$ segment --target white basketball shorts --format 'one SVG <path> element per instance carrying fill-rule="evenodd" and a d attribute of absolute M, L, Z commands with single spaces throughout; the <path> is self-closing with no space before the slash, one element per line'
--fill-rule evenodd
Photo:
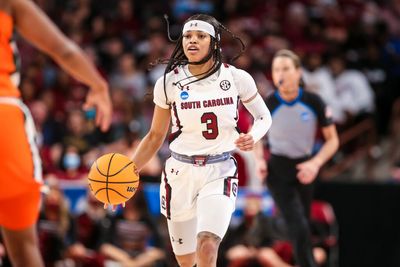
<path fill-rule="evenodd" d="M 168 227 L 173 250 L 176 255 L 183 255 L 195 252 L 197 240 L 197 234 L 204 231 L 214 233 L 222 239 L 228 228 L 233 210 L 234 211 L 236 198 L 238 190 L 237 164 L 233 157 L 224 161 L 203 166 L 195 166 L 192 164 L 179 161 L 171 157 L 166 162 L 162 177 L 160 188 L 161 213 L 168 218 Z"/>

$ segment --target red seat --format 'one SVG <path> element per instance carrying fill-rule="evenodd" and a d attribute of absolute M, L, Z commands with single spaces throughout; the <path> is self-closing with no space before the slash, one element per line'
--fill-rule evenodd
<path fill-rule="evenodd" d="M 338 251 L 339 253 L 338 244 L 338 226 L 333 208 L 329 203 L 324 201 L 314 200 L 311 206 L 311 221 L 313 236 L 313 243 L 324 248 L 327 252 L 328 259 L 327 260 L 327 267 L 338 267 Z"/>

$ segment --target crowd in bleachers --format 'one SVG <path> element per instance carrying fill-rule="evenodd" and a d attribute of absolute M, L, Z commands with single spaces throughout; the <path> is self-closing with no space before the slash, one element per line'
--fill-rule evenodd
<path fill-rule="evenodd" d="M 111 130 L 104 134 L 94 127 L 92 112 L 84 112 L 79 108 L 84 100 L 86 88 L 65 74 L 48 58 L 23 41 L 17 40 L 22 60 L 22 80 L 20 86 L 22 97 L 31 110 L 35 120 L 46 182 L 57 186 L 52 187 L 43 204 L 43 212 L 38 225 L 42 244 L 48 266 L 52 266 L 60 260 L 67 258 L 84 266 L 100 266 L 109 259 L 127 266 L 152 266 L 149 261 L 162 265 L 170 256 L 165 229 L 155 226 L 141 203 L 138 207 L 133 203 L 117 216 L 109 214 L 89 197 L 85 214 L 73 216 L 63 204 L 62 184 L 86 185 L 86 174 L 94 159 L 107 152 L 116 152 L 131 155 L 140 139 L 149 128 L 153 110 L 152 89 L 155 82 L 163 73 L 165 65 L 151 65 L 160 58 L 167 58 L 175 45 L 168 40 L 167 27 L 163 14 L 169 14 L 171 36 L 174 40 L 180 33 L 183 21 L 193 13 L 211 13 L 246 43 L 246 52 L 233 64 L 252 74 L 263 97 L 274 91 L 270 75 L 270 65 L 273 54 L 279 49 L 290 48 L 300 55 L 303 62 L 305 89 L 318 93 L 328 103 L 340 133 L 345 133 L 360 122 L 368 120 L 373 122 L 368 130 L 377 132 L 372 145 L 379 146 L 381 140 L 388 137 L 394 143 L 399 142 L 397 136 L 390 135 L 397 122 L 392 120 L 393 110 L 399 110 L 400 82 L 400 0 L 361 1 L 357 0 L 249 0 L 245 1 L 179 0 L 162 1 L 158 0 L 91 0 L 36 0 L 38 4 L 64 32 L 82 47 L 108 81 L 114 107 Z M 141 171 L 142 182 L 158 182 L 163 160 L 169 153 L 166 143 L 158 155 Z M 222 37 L 224 50 L 228 58 L 237 52 L 237 44 L 229 42 Z M 360 144 L 357 140 L 342 148 L 340 154 L 353 153 Z M 254 174 L 242 174 L 241 185 L 250 185 Z M 243 111 L 240 128 L 245 129 L 251 123 Z M 398 163 L 394 165 L 392 175 L 400 179 Z M 393 153 L 393 161 L 398 162 L 400 155 Z M 344 158 L 337 156 L 334 161 L 339 161 Z M 132 241 L 131 236 L 141 239 Z"/>

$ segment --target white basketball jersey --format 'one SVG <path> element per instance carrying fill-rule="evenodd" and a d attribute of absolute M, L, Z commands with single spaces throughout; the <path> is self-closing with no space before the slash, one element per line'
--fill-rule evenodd
<path fill-rule="evenodd" d="M 163 84 L 163 76 L 158 80 L 155 87 L 154 96 L 154 103 L 163 108 L 171 108 L 171 114 L 172 124 L 171 133 L 169 137 L 170 149 L 177 153 L 188 155 L 212 155 L 234 150 L 235 146 L 234 141 L 238 138 L 239 132 L 237 127 L 238 115 L 238 103 L 239 99 L 247 100 L 257 92 L 255 83 L 251 76 L 246 72 L 229 65 L 223 64 L 218 72 L 204 80 L 186 85 L 191 80 L 186 78 L 192 76 L 189 71 L 187 66 L 179 67 L 167 74 L 166 83 L 166 89 L 167 101 L 166 101 Z"/>

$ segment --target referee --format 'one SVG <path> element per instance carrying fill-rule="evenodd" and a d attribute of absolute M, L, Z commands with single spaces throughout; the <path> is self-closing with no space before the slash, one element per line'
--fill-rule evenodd
<path fill-rule="evenodd" d="M 321 166 L 332 157 L 337 150 L 339 145 L 337 133 L 330 112 L 318 95 L 302 90 L 301 67 L 299 57 L 290 50 L 280 50 L 274 56 L 272 64 L 272 76 L 274 84 L 278 90 L 266 99 L 266 103 L 272 115 L 272 126 L 269 131 L 268 138 L 269 149 L 271 153 L 267 166 L 267 186 L 287 225 L 289 237 L 293 244 L 296 263 L 301 267 L 317 267 L 313 257 L 310 236 L 309 220 L 310 208 L 313 195 L 313 185 Z M 319 127 L 325 140 L 319 151 L 313 156 L 313 149 L 316 133 Z"/>

